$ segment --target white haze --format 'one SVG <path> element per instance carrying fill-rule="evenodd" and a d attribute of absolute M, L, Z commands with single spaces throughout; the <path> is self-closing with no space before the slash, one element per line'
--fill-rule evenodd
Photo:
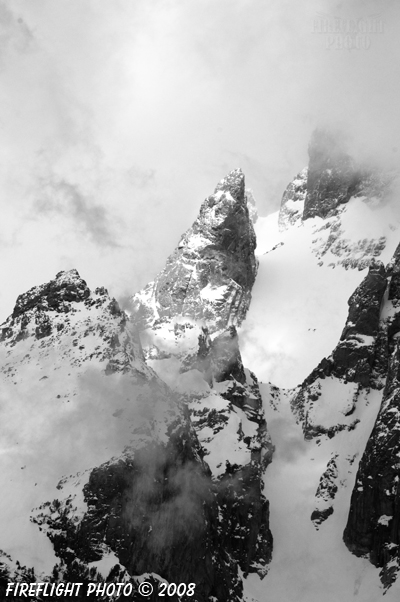
<path fill-rule="evenodd" d="M 0 1 L 0 170 L 1 208 L 0 317 L 10 314 L 17 295 L 34 285 L 51 279 L 58 270 L 76 267 L 92 287 L 105 284 L 116 297 L 133 292 L 151 280 L 196 215 L 199 205 L 226 172 L 240 165 L 256 198 L 261 215 L 276 209 L 286 183 L 306 164 L 308 138 L 318 123 L 340 123 L 353 134 L 357 151 L 397 161 L 399 80 L 397 76 L 399 7 L 397 2 L 357 1 L 340 2 L 324 1 L 200 0 L 113 1 L 93 0 L 72 3 L 66 0 Z M 321 17 L 332 25 L 338 17 L 345 28 L 358 20 L 365 23 L 372 19 L 379 25 L 379 32 L 370 34 L 368 49 L 337 49 L 328 34 L 318 32 Z"/>

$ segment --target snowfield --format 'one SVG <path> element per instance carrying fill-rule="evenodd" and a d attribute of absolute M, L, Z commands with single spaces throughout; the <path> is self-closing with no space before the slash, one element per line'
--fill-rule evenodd
<path fill-rule="evenodd" d="M 327 378 L 320 382 L 320 398 L 313 409 L 317 423 L 328 426 L 337 422 L 352 422 L 357 416 L 362 422 L 351 432 L 344 430 L 330 439 L 326 436 L 306 440 L 289 407 L 293 391 L 336 346 L 346 321 L 348 310 L 347 301 L 368 271 L 350 266 L 350 260 L 362 267 L 362 261 L 374 256 L 385 264 L 389 262 L 399 242 L 399 217 L 395 204 L 379 204 L 358 197 L 339 210 L 339 216 L 324 220 L 318 217 L 293 223 L 285 231 L 278 231 L 278 213 L 260 219 L 255 223 L 259 269 L 247 318 L 240 331 L 240 345 L 244 364 L 252 369 L 264 384 L 260 385 L 268 427 L 275 450 L 273 460 L 264 477 L 265 494 L 270 503 L 270 524 L 274 539 L 273 557 L 267 577 L 262 580 L 256 575 L 249 575 L 245 581 L 245 599 L 249 602 L 360 602 L 397 602 L 400 598 L 400 583 L 395 584 L 385 593 L 376 568 L 365 558 L 359 558 L 350 553 L 342 540 L 358 465 L 380 408 L 382 391 L 371 391 L 358 401 L 356 412 L 346 418 L 345 414 L 350 411 L 356 385 Z M 337 491 L 330 503 L 315 497 L 320 480 L 332 457 L 337 465 L 337 476 L 334 480 Z M 317 528 L 310 519 L 313 510 L 327 508 L 331 504 L 334 512 Z M 340 234 L 330 246 L 326 243 L 333 232 Z M 280 393 L 271 395 L 272 388 L 268 383 L 281 387 Z M 371 341 L 365 337 L 354 344 L 367 345 Z M 391 521 L 391 516 L 380 516 L 383 525 Z M 386 302 L 382 318 L 392 311 Z M 292 206 L 302 211 L 302 203 L 298 202 Z"/>

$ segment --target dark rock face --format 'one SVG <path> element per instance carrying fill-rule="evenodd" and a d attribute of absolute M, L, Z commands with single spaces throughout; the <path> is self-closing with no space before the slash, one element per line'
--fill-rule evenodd
<path fill-rule="evenodd" d="M 126 456 L 116 461 L 111 461 L 93 470 L 83 492 L 88 509 L 81 521 L 75 522 L 71 504 L 49 505 L 34 521 L 45 527 L 59 557 L 68 564 L 76 558 L 87 563 L 101 559 L 105 546 L 113 550 L 130 575 L 153 572 L 175 583 L 196 583 L 195 597 L 181 597 L 185 600 L 208 601 L 210 596 L 235 602 L 241 599 L 242 588 L 236 565 L 230 555 L 231 550 L 221 545 L 220 538 L 229 526 L 219 517 L 218 504 L 220 494 L 211 480 L 209 471 L 199 456 L 200 449 L 188 423 L 172 425 L 169 442 L 164 446 L 150 445 L 131 456 Z M 233 496 L 225 493 L 225 501 Z"/>
<path fill-rule="evenodd" d="M 209 348 L 210 367 L 214 383 L 223 383 L 226 389 L 219 394 L 232 406 L 240 409 L 256 428 L 255 435 L 248 437 L 239 429 L 238 434 L 250 451 L 250 462 L 243 466 L 226 461 L 226 469 L 217 479 L 217 498 L 223 523 L 220 536 L 223 548 L 228 551 L 231 557 L 236 559 L 245 575 L 258 571 L 263 575 L 272 555 L 272 535 L 269 528 L 269 504 L 263 493 L 262 478 L 264 471 L 272 459 L 273 447 L 268 436 L 266 423 L 263 412 L 261 396 L 255 374 L 246 375 L 240 354 L 236 329 L 232 327 L 213 339 Z M 198 411 L 195 404 L 189 405 L 195 430 L 200 434 L 204 426 L 211 427 L 216 432 L 224 429 L 228 420 L 229 412 L 228 407 L 218 411 L 214 408 Z"/>
<path fill-rule="evenodd" d="M 387 327 L 382 328 L 380 317 L 382 300 L 387 286 L 386 270 L 381 262 L 375 262 L 370 268 L 367 275 L 348 301 L 349 309 L 347 321 L 338 344 L 330 356 L 323 359 L 315 370 L 306 378 L 292 402 L 292 408 L 302 422 L 305 436 L 309 438 L 325 433 L 333 436 L 337 432 L 344 429 L 352 429 L 357 425 L 351 417 L 355 409 L 357 400 L 363 387 L 381 388 L 380 374 L 387 355 L 384 337 Z M 335 380 L 343 384 L 354 383 L 353 400 L 343 412 L 342 422 L 325 427 L 317 422 L 318 410 L 324 382 Z"/>
<path fill-rule="evenodd" d="M 131 458 L 125 457 L 105 464 L 93 470 L 83 492 L 88 509 L 81 521 L 76 520 L 72 498 L 43 505 L 32 520 L 46 531 L 59 558 L 68 566 L 76 560 L 87 563 L 101 559 L 106 548 L 113 550 L 130 575 L 153 572 L 172 582 L 196 582 L 196 595 L 192 599 L 201 602 L 208 602 L 210 596 L 234 602 L 241 601 L 242 585 L 238 575 L 239 565 L 245 575 L 254 571 L 252 563 L 271 558 L 272 540 L 268 527 L 269 510 L 267 501 L 261 496 L 254 467 L 238 471 L 233 467 L 218 484 L 211 480 L 210 472 L 199 456 L 201 450 L 193 444 L 193 438 L 178 427 L 166 447 L 149 446 Z M 61 482 L 58 489 L 64 489 Z"/>
<path fill-rule="evenodd" d="M 256 377 L 244 369 L 239 349 L 237 330 L 233 326 L 212 338 L 205 327 L 200 328 L 197 353 L 183 354 L 184 340 L 178 348 L 181 363 L 180 374 L 201 374 L 211 391 L 183 394 L 189 409 L 192 424 L 201 444 L 204 461 L 211 467 L 213 486 L 219 514 L 218 541 L 228 553 L 230 558 L 244 573 L 257 572 L 262 576 L 266 574 L 272 551 L 272 537 L 269 527 L 269 504 L 263 493 L 263 473 L 272 459 L 273 449 L 269 436 L 263 410 L 261 397 Z M 241 453 L 237 456 L 224 442 L 229 439 Z M 174 332 L 178 330 L 181 337 L 186 329 L 175 329 L 176 325 L 170 328 Z M 164 362 L 163 355 L 158 354 L 160 363 Z M 217 548 L 214 555 L 219 555 Z"/>
<path fill-rule="evenodd" d="M 217 185 L 214 194 L 208 197 L 202 204 L 198 218 L 190 229 L 184 234 L 175 251 L 168 259 L 165 268 L 157 277 L 154 283 L 150 283 L 143 291 L 133 297 L 133 303 L 136 323 L 143 327 L 153 324 L 156 319 L 168 319 L 178 314 L 206 322 L 210 331 L 241 323 L 247 311 L 251 297 L 251 291 L 257 271 L 257 263 L 254 253 L 256 242 L 253 226 L 249 214 L 245 192 L 244 174 L 239 169 L 233 171 Z"/>
<path fill-rule="evenodd" d="M 352 336 L 357 334 L 376 337 L 378 330 L 379 324 L 381 303 L 387 284 L 385 268 L 381 262 L 377 262 L 370 267 L 368 274 L 360 285 L 349 299 L 349 312 L 346 326 L 340 340 L 344 340 Z"/>
<path fill-rule="evenodd" d="M 349 312 L 346 324 L 338 345 L 332 355 L 335 376 L 344 378 L 348 381 L 358 383 L 365 388 L 371 385 L 370 380 L 376 354 L 376 343 L 379 330 L 381 305 L 387 284 L 385 268 L 381 262 L 376 262 L 369 269 L 367 276 L 349 299 Z"/>
<path fill-rule="evenodd" d="M 346 203 L 356 191 L 362 179 L 362 175 L 349 155 L 345 152 L 339 135 L 318 128 L 313 133 L 309 147 L 309 164 L 307 186 L 307 194 L 305 200 L 303 220 L 318 216 L 324 218 L 328 216 L 338 205 Z"/>
<path fill-rule="evenodd" d="M 243 385 L 246 381 L 246 377 L 240 354 L 238 338 L 236 328 L 232 326 L 227 330 L 223 332 L 212 340 L 211 347 L 211 357 L 213 376 L 216 382 L 222 382 L 228 380 L 234 380 Z"/>
<path fill-rule="evenodd" d="M 400 400 L 398 376 L 400 355 L 397 347 L 390 361 L 388 379 L 380 412 L 360 464 L 352 496 L 348 520 L 344 535 L 344 540 L 349 549 L 358 556 L 367 556 L 374 565 L 383 568 L 380 575 L 385 586 L 389 586 L 391 582 L 388 571 L 391 565 L 397 575 L 399 568 L 400 505 L 399 492 L 399 459 L 400 445 L 399 404 Z"/>
<path fill-rule="evenodd" d="M 59 272 L 54 279 L 48 283 L 33 288 L 18 297 L 12 315 L 2 327 L 0 341 L 4 341 L 12 338 L 14 343 L 28 337 L 27 328 L 33 316 L 36 325 L 35 332 L 37 340 L 51 335 L 53 327 L 51 318 L 51 314 L 67 314 L 74 310 L 75 303 L 84 302 L 90 297 L 90 291 L 85 282 L 74 269 L 68 272 Z"/>
<path fill-rule="evenodd" d="M 327 218 L 335 214 L 340 206 L 347 203 L 352 196 L 372 198 L 381 200 L 387 193 L 390 188 L 394 174 L 384 173 L 371 164 L 357 164 L 353 158 L 346 152 L 345 134 L 318 128 L 313 132 L 309 146 L 309 161 L 306 184 L 301 182 L 302 178 L 298 175 L 294 181 L 287 189 L 282 200 L 282 225 L 288 221 L 297 221 L 300 210 L 303 220 L 315 217 Z M 299 209 L 297 213 L 294 203 L 289 209 L 289 213 L 286 217 L 284 207 L 288 199 L 299 200 L 304 200 L 304 211 Z"/>
<path fill-rule="evenodd" d="M 89 297 L 90 291 L 85 281 L 81 279 L 76 269 L 68 272 L 60 272 L 56 275 L 55 279 L 46 284 L 34 288 L 23 294 L 18 297 L 16 303 L 12 316 L 14 319 L 31 309 L 46 310 L 61 312 L 66 312 L 70 311 L 72 302 L 76 302 L 83 301 Z"/>
<path fill-rule="evenodd" d="M 388 296 L 381 328 L 381 342 L 380 373 L 385 375 L 386 381 L 380 410 L 359 466 L 356 482 L 352 495 L 349 516 L 343 539 L 351 552 L 359 556 L 368 556 L 374 565 L 382 568 L 380 575 L 385 587 L 389 587 L 398 574 L 400 566 L 400 501 L 399 492 L 400 422 L 399 415 L 400 393 L 400 352 L 398 334 L 400 330 L 400 299 L 397 281 L 398 277 L 400 253 L 398 248 L 391 263 L 388 267 Z"/>

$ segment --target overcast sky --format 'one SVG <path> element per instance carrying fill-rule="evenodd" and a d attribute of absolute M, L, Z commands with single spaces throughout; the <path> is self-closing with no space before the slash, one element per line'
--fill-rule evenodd
<path fill-rule="evenodd" d="M 75 267 L 92 288 L 104 284 L 115 297 L 135 292 L 153 278 L 196 216 L 201 202 L 227 172 L 239 166 L 245 171 L 247 186 L 253 189 L 261 216 L 276 210 L 286 183 L 306 164 L 309 135 L 319 123 L 339 123 L 353 135 L 357 152 L 371 152 L 387 161 L 396 158 L 399 136 L 400 5 L 397 1 L 250 0 L 0 0 L 0 182 L 1 196 L 0 245 L 0 322 L 11 313 L 17 295 L 52 278 L 58 271 Z"/>

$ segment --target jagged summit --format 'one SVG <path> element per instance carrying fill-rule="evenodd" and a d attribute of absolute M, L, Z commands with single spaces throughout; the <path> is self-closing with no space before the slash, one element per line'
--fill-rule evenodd
<path fill-rule="evenodd" d="M 226 192 L 230 193 L 234 200 L 240 203 L 245 204 L 245 177 L 241 169 L 242 168 L 238 168 L 233 170 L 224 178 L 218 183 L 215 189 L 214 194 L 220 191 Z"/>
<path fill-rule="evenodd" d="M 307 183 L 307 192 L 304 205 L 303 220 L 317 216 L 325 218 L 329 214 L 338 206 L 347 202 L 355 191 L 360 182 L 362 176 L 354 161 L 346 152 L 341 135 L 322 129 L 316 129 L 312 135 L 309 147 L 309 163 Z"/>
<path fill-rule="evenodd" d="M 312 134 L 308 149 L 309 159 L 308 167 L 299 172 L 288 186 L 282 197 L 279 221 L 280 230 L 284 230 L 294 223 L 299 219 L 303 221 L 317 217 L 324 219 L 339 215 L 341 206 L 345 205 L 353 198 L 359 198 L 374 205 L 390 195 L 392 183 L 396 175 L 392 170 L 382 170 L 372 163 L 362 163 L 355 160 L 348 152 L 346 146 L 346 135 L 342 132 L 332 131 L 318 127 Z"/>
<path fill-rule="evenodd" d="M 82 279 L 76 269 L 61 271 L 56 274 L 55 278 L 44 284 L 37 286 L 18 296 L 12 313 L 0 327 L 0 342 L 9 347 L 13 347 L 17 343 L 31 337 L 37 340 L 44 339 L 42 347 L 51 347 L 58 343 L 67 332 L 74 332 L 74 324 L 86 320 L 91 321 L 91 307 L 97 312 L 94 321 L 102 314 L 102 320 L 109 321 L 117 320 L 123 327 L 126 317 L 119 307 L 117 301 L 109 296 L 107 290 L 103 287 L 98 287 L 92 292 L 87 285 L 86 281 Z M 135 341 L 136 355 L 141 356 L 140 347 Z M 87 356 L 83 350 L 86 346 L 80 347 L 82 358 Z"/>
<path fill-rule="evenodd" d="M 240 169 L 235 169 L 219 182 L 213 194 L 205 199 L 201 206 L 198 218 L 182 237 L 177 248 L 168 259 L 165 267 L 147 287 L 133 297 L 134 319 L 142 329 L 157 320 L 179 315 L 202 321 L 211 331 L 231 325 L 238 325 L 243 321 L 250 303 L 251 291 L 257 272 L 257 263 L 254 253 L 256 246 L 256 239 L 247 204 L 244 175 Z"/>
<path fill-rule="evenodd" d="M 45 284 L 31 288 L 29 291 L 18 296 L 12 315 L 15 318 L 24 312 L 34 308 L 44 310 L 63 312 L 68 312 L 71 308 L 71 303 L 76 302 L 83 301 L 89 297 L 90 291 L 86 283 L 80 276 L 76 269 L 72 269 L 68 271 L 61 271 L 57 273 L 54 279 Z"/>
<path fill-rule="evenodd" d="M 272 458 L 273 448 L 266 425 L 257 378 L 242 365 L 236 326 L 245 318 L 257 269 L 255 236 L 247 204 L 254 205 L 251 193 L 245 190 L 244 176 L 241 170 L 234 170 L 216 186 L 215 192 L 202 203 L 198 218 L 182 237 L 177 249 L 168 259 L 164 270 L 144 289 L 133 297 L 134 309 L 132 320 L 140 326 L 142 347 L 148 363 L 167 384 L 187 401 L 192 423 L 218 491 L 220 510 L 219 542 L 231 559 L 233 576 L 237 566 L 245 573 L 258 573 L 262 578 L 267 572 L 272 550 L 272 537 L 269 527 L 268 502 L 263 493 L 262 477 Z M 234 577 L 231 590 L 235 591 L 236 586 Z"/>

